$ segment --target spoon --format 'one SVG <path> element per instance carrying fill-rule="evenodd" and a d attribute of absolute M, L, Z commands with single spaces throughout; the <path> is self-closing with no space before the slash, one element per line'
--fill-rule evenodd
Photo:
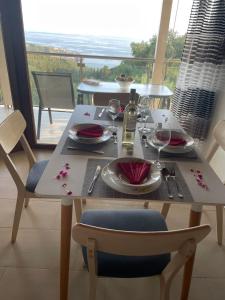
<path fill-rule="evenodd" d="M 165 180 L 167 186 L 168 196 L 171 200 L 173 197 L 173 195 L 170 188 L 169 183 L 170 173 L 168 169 L 167 168 L 163 168 L 161 171 L 161 173 L 163 177 Z"/>

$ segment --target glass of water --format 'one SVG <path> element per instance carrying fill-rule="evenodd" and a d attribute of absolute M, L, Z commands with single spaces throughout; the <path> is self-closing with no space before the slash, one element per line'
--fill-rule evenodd
<path fill-rule="evenodd" d="M 149 133 L 151 131 L 148 127 L 147 129 L 147 121 L 150 115 L 149 102 L 150 98 L 147 96 L 140 96 L 138 100 L 138 106 L 140 113 L 141 117 L 137 120 L 140 122 L 142 122 L 142 124 L 138 129 L 140 132 L 145 133 Z"/>
<path fill-rule="evenodd" d="M 163 129 L 162 127 L 162 123 L 156 123 L 156 125 L 152 132 L 151 136 L 150 137 L 150 143 L 153 147 L 157 149 L 158 153 L 157 159 L 154 161 L 154 165 L 159 169 L 161 169 L 160 158 L 160 154 L 161 150 L 167 146 L 170 142 L 171 136 L 171 130 L 169 129 Z"/>
<path fill-rule="evenodd" d="M 117 131 L 117 127 L 115 125 L 115 120 L 118 116 L 120 111 L 120 100 L 116 99 L 113 99 L 109 100 L 108 108 L 108 112 L 110 115 L 112 119 L 113 123 L 109 128 L 112 132 L 116 132 Z"/>

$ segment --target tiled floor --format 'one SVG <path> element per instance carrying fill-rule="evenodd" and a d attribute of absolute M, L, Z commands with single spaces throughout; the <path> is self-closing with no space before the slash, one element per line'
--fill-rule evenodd
<path fill-rule="evenodd" d="M 16 190 L 13 182 L 3 164 L 0 161 L 0 269 L 0 300 L 54 300 L 59 299 L 59 259 L 60 217 L 60 202 L 56 200 L 32 200 L 28 208 L 24 209 L 17 240 L 13 246 L 10 242 L 11 228 L 15 205 Z M 211 223 L 213 230 L 198 248 L 189 300 L 220 300 L 225 299 L 225 247 L 217 245 L 215 225 L 215 210 L 211 207 L 206 207 L 203 214 L 202 223 Z M 116 299 L 121 300 L 127 299 L 131 300 L 158 299 L 158 278 L 132 279 L 117 279 L 103 278 L 99 280 L 97 298 L 101 300 L 105 299 L 110 300 Z M 87 300 L 88 275 L 82 264 L 80 247 L 72 241 L 71 254 L 69 299 Z M 169 213 L 167 221 L 170 228 L 186 227 L 188 220 L 188 206 L 174 205 Z M 102 202 L 87 202 L 87 208 L 100 207 L 108 208 L 112 207 L 117 208 L 124 207 L 129 208 L 142 207 L 142 203 Z M 13 155 L 13 157 L 17 163 L 19 171 L 24 177 L 28 165 L 21 152 Z M 181 272 L 174 281 L 171 293 L 171 300 L 179 299 Z M 46 151 L 36 152 L 39 159 L 43 159 L 49 157 L 51 153 Z M 160 209 L 161 204 L 151 204 L 153 208 Z"/>

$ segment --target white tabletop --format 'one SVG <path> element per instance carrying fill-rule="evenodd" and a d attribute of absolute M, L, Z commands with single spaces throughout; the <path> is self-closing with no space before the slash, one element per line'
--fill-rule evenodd
<path fill-rule="evenodd" d="M 133 84 L 127 89 L 121 89 L 118 83 L 114 82 L 100 82 L 99 85 L 93 85 L 82 82 L 78 85 L 77 90 L 77 91 L 81 93 L 88 94 L 117 93 L 126 94 L 130 93 L 130 89 L 132 88 L 136 89 L 136 91 L 139 95 L 143 95 L 155 97 L 169 97 L 173 95 L 173 92 L 167 87 L 162 85 L 142 84 Z"/>
<path fill-rule="evenodd" d="M 65 192 L 62 186 L 62 182 L 66 182 L 68 187 L 73 193 L 72 198 L 82 197 L 82 190 L 88 158 L 96 158 L 96 156 L 69 155 L 62 155 L 61 152 L 68 135 L 68 131 L 74 123 L 87 123 L 91 122 L 101 124 L 109 124 L 109 121 L 100 121 L 102 120 L 93 121 L 96 106 L 78 105 L 75 110 L 62 136 L 60 141 L 52 155 L 50 160 L 36 188 L 35 192 L 39 194 L 46 195 L 52 198 L 63 198 L 68 197 Z M 207 162 L 203 160 L 202 161 L 196 160 L 183 161 L 179 160 L 177 164 L 189 188 L 193 198 L 190 203 L 208 204 L 213 205 L 220 204 L 225 205 L 225 187 Z M 167 115 L 168 119 L 167 126 L 172 129 L 176 129 L 180 128 L 179 124 L 170 111 L 166 110 L 158 110 L 152 112 L 153 121 L 162 121 Z M 200 187 L 196 182 L 195 178 L 190 170 L 192 168 L 198 170 L 204 175 L 204 179 L 210 189 L 207 191 Z M 58 173 L 67 162 L 70 165 L 69 176 L 62 181 L 55 178 Z M 133 156 L 143 158 L 142 148 L 138 134 L 136 134 L 135 147 L 134 146 Z M 113 146 L 118 146 L 118 157 L 128 156 L 121 145 L 121 131 L 122 127 L 120 127 L 118 133 L 118 144 Z M 104 159 L 107 157 L 98 155 L 98 159 Z M 180 203 L 189 203 L 188 199 L 184 200 Z M 173 200 L 165 199 L 161 199 L 164 201 L 173 202 Z M 83 114 L 87 112 L 90 113 L 90 117 Z"/>

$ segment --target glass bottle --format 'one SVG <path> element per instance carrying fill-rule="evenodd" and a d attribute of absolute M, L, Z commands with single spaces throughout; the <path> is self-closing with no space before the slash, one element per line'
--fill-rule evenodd
<path fill-rule="evenodd" d="M 122 138 L 122 145 L 129 147 L 133 147 L 134 143 L 136 127 L 137 117 L 137 107 L 135 102 L 136 94 L 136 89 L 131 89 L 130 92 L 130 98 L 129 102 L 124 111 L 123 131 Z"/>

